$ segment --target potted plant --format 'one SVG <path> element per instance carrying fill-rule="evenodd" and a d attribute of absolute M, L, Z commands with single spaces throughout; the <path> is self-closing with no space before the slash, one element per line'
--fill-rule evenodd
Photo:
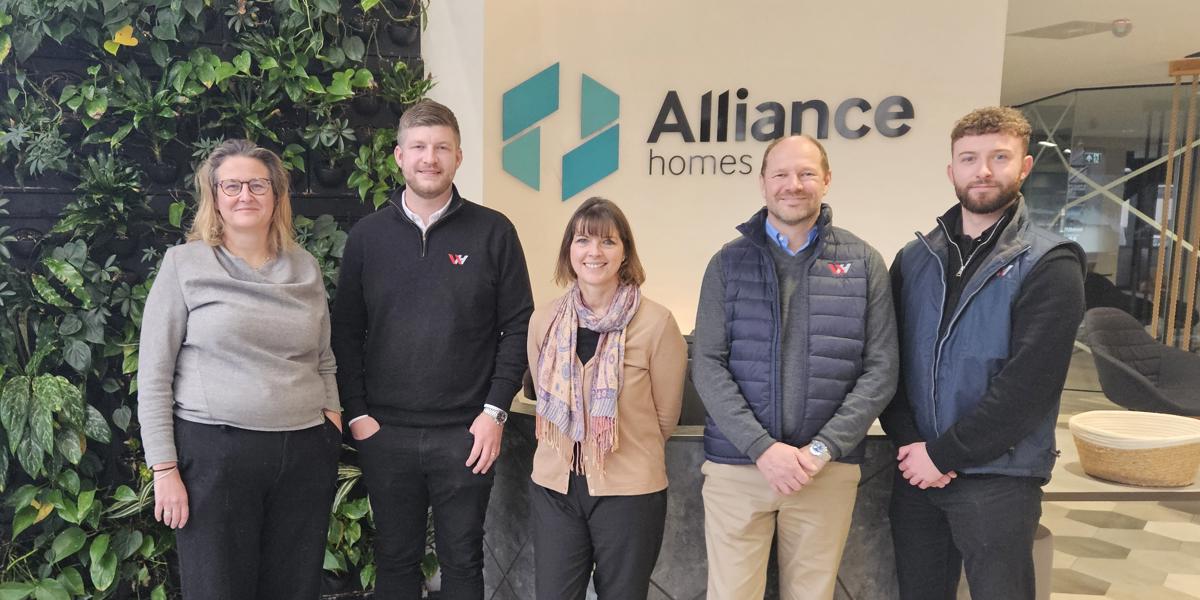
<path fill-rule="evenodd" d="M 88 158 L 82 163 L 80 171 L 81 181 L 76 188 L 77 196 L 64 210 L 61 218 L 50 232 L 68 234 L 71 238 L 93 240 L 93 245 L 106 245 L 120 256 L 128 256 L 136 248 L 136 236 L 149 228 L 155 217 L 148 204 L 140 182 L 140 174 L 134 166 L 118 159 L 112 154 L 102 152 Z"/>
<path fill-rule="evenodd" d="M 348 172 L 348 164 L 353 155 L 352 145 L 356 140 L 356 136 L 347 119 L 343 117 L 335 117 L 327 113 L 323 115 L 315 115 L 314 122 L 303 130 L 302 137 L 310 150 L 317 159 L 313 169 L 316 178 L 324 187 L 331 188 L 345 185 Z"/>
<path fill-rule="evenodd" d="M 60 128 L 64 120 L 62 110 L 42 89 L 29 82 L 25 74 L 19 72 L 14 78 L 16 85 L 7 89 L 5 97 L 7 102 L 0 103 L 0 163 L 7 163 L 18 186 L 24 187 L 26 178 L 38 178 L 50 172 L 64 173 L 68 170 L 69 146 Z"/>
<path fill-rule="evenodd" d="M 435 84 L 432 78 L 422 76 L 420 66 L 410 67 L 404 60 L 397 60 L 389 64 L 381 64 L 378 81 L 379 95 L 381 99 L 388 103 L 394 114 L 398 117 L 410 106 L 424 97 Z"/>
<path fill-rule="evenodd" d="M 128 120 L 109 137 L 110 146 L 118 147 L 129 133 L 135 133 L 137 140 L 145 145 L 152 159 L 146 166 L 146 173 L 155 184 L 176 184 L 181 163 L 165 151 L 171 145 L 177 143 L 180 122 L 196 107 L 190 97 L 182 93 L 187 85 L 190 72 L 186 62 L 177 62 L 168 67 L 155 83 L 144 77 L 136 63 L 129 63 L 118 68 L 114 74 L 114 81 L 119 84 L 110 104 L 112 113 Z"/>

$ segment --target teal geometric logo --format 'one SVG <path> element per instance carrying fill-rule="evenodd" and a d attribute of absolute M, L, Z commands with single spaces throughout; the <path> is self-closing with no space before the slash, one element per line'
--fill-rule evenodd
<path fill-rule="evenodd" d="M 559 109 L 560 65 L 555 63 L 504 93 L 502 101 L 502 138 L 505 143 L 502 153 L 502 168 L 532 189 L 540 191 L 541 137 L 541 121 Z M 619 116 L 619 95 L 584 73 L 581 80 L 580 138 L 585 141 L 562 156 L 562 185 L 561 198 L 565 201 L 616 171 L 619 163 L 619 124 L 615 123 Z"/>

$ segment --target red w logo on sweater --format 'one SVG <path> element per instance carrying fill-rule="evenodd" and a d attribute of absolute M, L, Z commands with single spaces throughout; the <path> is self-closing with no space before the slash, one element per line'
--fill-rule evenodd
<path fill-rule="evenodd" d="M 848 263 L 831 263 L 828 265 L 830 270 L 833 275 L 840 276 L 848 274 L 852 263 L 846 262 Z"/>
<path fill-rule="evenodd" d="M 467 260 L 469 256 L 468 255 L 454 254 L 450 253 L 452 254 L 448 254 L 450 262 L 455 265 L 463 265 Z"/>

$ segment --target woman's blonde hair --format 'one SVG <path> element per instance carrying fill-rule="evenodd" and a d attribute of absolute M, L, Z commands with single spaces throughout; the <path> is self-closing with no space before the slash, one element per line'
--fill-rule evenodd
<path fill-rule="evenodd" d="M 289 175 L 279 157 L 273 152 L 244 139 L 230 139 L 219 144 L 199 167 L 194 178 L 198 203 L 195 218 L 187 236 L 187 240 L 202 240 L 212 246 L 220 245 L 223 241 L 223 220 L 218 209 L 216 200 L 217 188 L 216 171 L 227 158 L 241 156 L 258 160 L 267 168 L 275 203 L 268 234 L 268 243 L 271 251 L 278 254 L 292 247 L 295 243 L 289 192 Z"/>

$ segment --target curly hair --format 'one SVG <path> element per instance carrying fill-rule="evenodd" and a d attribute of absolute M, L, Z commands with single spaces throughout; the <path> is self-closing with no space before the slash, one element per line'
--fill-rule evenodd
<path fill-rule="evenodd" d="M 951 145 L 962 137 L 1001 133 L 1016 137 L 1021 140 L 1024 147 L 1028 148 L 1031 127 L 1028 121 L 1019 110 L 1009 107 L 996 107 L 980 108 L 972 111 L 957 121 L 951 133 Z"/>

